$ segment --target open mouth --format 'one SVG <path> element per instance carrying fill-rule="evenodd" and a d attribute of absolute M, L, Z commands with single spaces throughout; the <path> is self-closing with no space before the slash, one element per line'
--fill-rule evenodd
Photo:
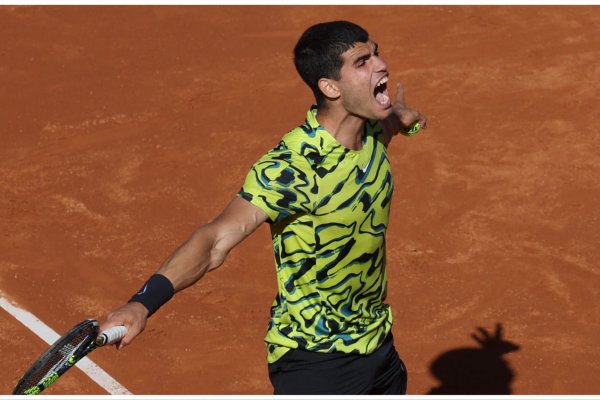
<path fill-rule="evenodd" d="M 374 96 L 376 100 L 380 105 L 384 106 L 388 106 L 390 103 L 390 99 L 387 87 L 388 77 L 384 76 L 376 85 L 374 91 Z"/>

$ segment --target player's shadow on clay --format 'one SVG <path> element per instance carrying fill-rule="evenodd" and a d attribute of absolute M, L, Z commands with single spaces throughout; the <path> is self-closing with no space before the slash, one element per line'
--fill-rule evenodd
<path fill-rule="evenodd" d="M 470 336 L 479 344 L 479 347 L 466 347 L 453 349 L 442 354 L 434 360 L 430 366 L 430 371 L 433 376 L 440 381 L 440 385 L 431 389 L 428 394 L 435 395 L 508 395 L 512 393 L 511 384 L 515 377 L 515 373 L 508 362 L 503 356 L 508 353 L 518 351 L 520 347 L 518 344 L 502 339 L 502 325 L 497 323 L 494 335 L 483 328 L 478 328 L 476 333 Z"/>

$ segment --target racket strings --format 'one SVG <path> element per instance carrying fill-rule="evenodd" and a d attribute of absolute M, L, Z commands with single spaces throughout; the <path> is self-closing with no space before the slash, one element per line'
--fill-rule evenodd
<path fill-rule="evenodd" d="M 64 356 L 67 356 L 71 354 L 75 351 L 76 347 L 70 343 L 69 343 L 59 350 L 59 353 Z"/>
<path fill-rule="evenodd" d="M 75 354 L 79 353 L 82 347 L 87 347 L 96 338 L 96 326 L 91 325 L 84 326 L 61 340 L 55 343 L 52 347 L 32 368 L 19 384 L 18 387 L 24 390 L 48 382 L 54 375 L 55 379 L 69 368 L 62 368 L 69 364 L 74 364 L 77 360 L 71 359 Z"/>

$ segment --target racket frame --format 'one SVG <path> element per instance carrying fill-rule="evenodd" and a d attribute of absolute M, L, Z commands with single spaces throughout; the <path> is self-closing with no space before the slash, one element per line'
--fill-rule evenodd
<path fill-rule="evenodd" d="M 14 389 L 13 394 L 36 395 L 40 393 L 47 388 L 79 361 L 99 346 L 96 342 L 98 335 L 99 322 L 90 318 L 79 323 L 62 336 L 43 354 L 38 359 L 24 375 Z M 74 337 L 91 327 L 93 332 L 73 349 L 63 356 L 56 364 L 52 366 L 38 382 L 38 383 L 26 388 L 21 387 L 33 374 L 38 373 L 40 369 L 45 367 L 49 360 L 54 355 L 60 352 Z"/>

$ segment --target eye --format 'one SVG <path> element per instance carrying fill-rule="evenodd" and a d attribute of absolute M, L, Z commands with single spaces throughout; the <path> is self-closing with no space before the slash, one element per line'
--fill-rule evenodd
<path fill-rule="evenodd" d="M 371 56 L 369 55 L 358 58 L 357 60 L 356 60 L 354 65 L 357 67 L 361 67 L 365 66 L 367 62 Z"/>

